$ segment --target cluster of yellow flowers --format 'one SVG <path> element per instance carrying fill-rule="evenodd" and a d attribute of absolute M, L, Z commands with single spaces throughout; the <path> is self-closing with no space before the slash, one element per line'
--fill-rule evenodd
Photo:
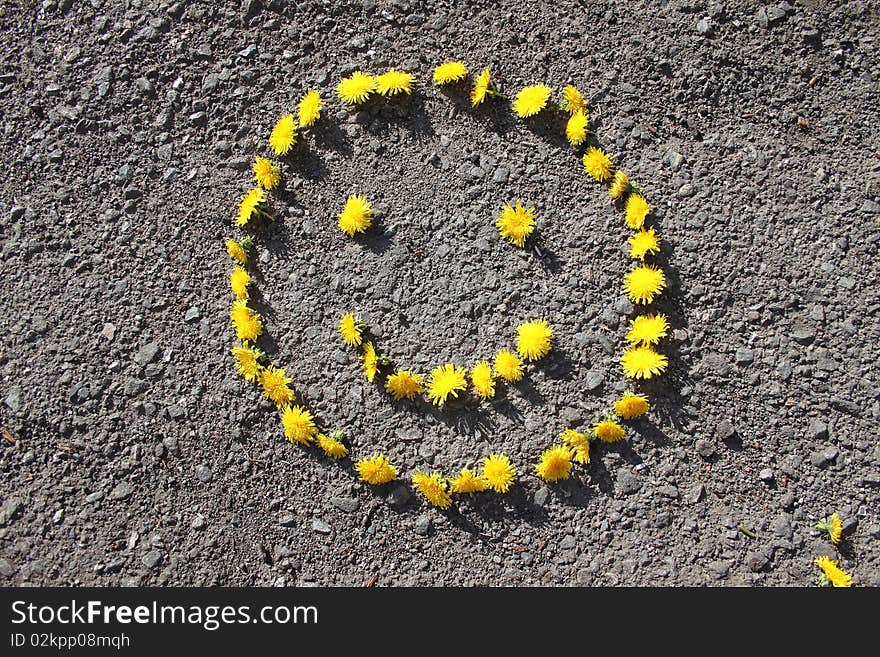
<path fill-rule="evenodd" d="M 358 70 L 339 82 L 336 89 L 337 95 L 342 102 L 349 105 L 359 105 L 365 102 L 375 93 L 388 98 L 402 94 L 411 95 L 414 79 L 412 73 L 392 69 L 376 77 Z"/>
<path fill-rule="evenodd" d="M 510 383 L 520 381 L 524 375 L 523 361 L 536 361 L 547 355 L 552 348 L 553 330 L 545 320 L 532 320 L 517 326 L 516 354 L 508 350 L 501 350 L 494 356 L 494 366 L 487 360 L 480 361 L 468 371 L 465 367 L 447 363 L 432 369 L 427 379 L 411 370 L 398 368 L 390 372 L 391 358 L 377 354 L 372 341 L 363 339 L 366 328 L 364 322 L 352 313 L 346 313 L 340 319 L 338 329 L 341 338 L 345 345 L 362 349 L 360 357 L 364 377 L 372 383 L 380 370 L 384 370 L 384 389 L 396 400 L 406 399 L 413 400 L 423 393 L 432 404 L 442 408 L 451 399 L 456 399 L 468 389 L 468 378 L 477 397 L 482 400 L 494 398 L 496 391 L 496 382 L 498 378 Z"/>
<path fill-rule="evenodd" d="M 815 582 L 820 586 L 851 587 L 853 583 L 853 577 L 838 566 L 838 562 L 827 556 L 820 556 L 813 561 L 822 571 Z M 835 511 L 831 516 L 824 518 L 816 525 L 816 529 L 826 536 L 834 546 L 838 546 L 843 536 L 843 523 Z"/>

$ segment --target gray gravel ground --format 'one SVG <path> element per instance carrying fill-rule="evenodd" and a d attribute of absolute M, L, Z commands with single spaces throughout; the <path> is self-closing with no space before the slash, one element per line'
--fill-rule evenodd
<path fill-rule="evenodd" d="M 22 585 L 364 585 L 810 585 L 817 575 L 813 557 L 832 553 L 861 585 L 880 585 L 880 389 L 878 385 L 880 194 L 880 11 L 866 2 L 358 2 L 4 2 L 2 5 L 2 261 L 0 422 L 10 438 L 0 442 L 0 583 Z M 591 97 L 596 134 L 656 205 L 672 287 L 663 301 L 674 325 L 669 376 L 651 389 L 656 407 L 626 444 L 597 449 L 592 466 L 562 485 L 546 487 L 529 475 L 509 496 L 466 501 L 452 514 L 429 508 L 399 486 L 377 490 L 357 483 L 350 470 L 286 443 L 273 408 L 233 372 L 224 237 L 236 234 L 231 219 L 273 122 L 313 85 L 328 99 L 340 77 L 354 69 L 407 68 L 420 80 L 416 96 L 394 108 L 380 102 L 354 113 L 329 100 L 326 118 L 291 159 L 274 222 L 258 232 L 257 283 L 266 306 L 271 356 L 294 376 L 297 389 L 328 424 L 346 428 L 360 454 L 381 446 L 406 473 L 418 464 L 453 471 L 492 449 L 506 452 L 524 469 L 566 424 L 591 424 L 623 387 L 617 361 L 630 309 L 619 284 L 628 264 L 621 215 L 609 205 L 605 189 L 587 180 L 551 118 L 525 124 L 496 106 L 475 112 L 428 84 L 434 64 L 460 57 L 474 70 L 491 64 L 507 93 L 531 83 L 576 84 Z M 365 380 L 335 334 L 338 317 L 350 309 L 363 314 L 384 350 L 421 371 L 448 360 L 468 365 L 509 345 L 517 323 L 546 316 L 558 337 L 555 352 L 497 403 L 439 413 L 392 400 Z M 540 257 L 498 241 L 492 219 L 503 201 L 517 198 L 538 206 Z M 334 225 L 346 194 L 365 192 L 380 208 L 379 225 L 363 240 L 349 240 Z M 815 521 L 834 510 L 844 518 L 848 537 L 837 551 L 814 532 Z"/>

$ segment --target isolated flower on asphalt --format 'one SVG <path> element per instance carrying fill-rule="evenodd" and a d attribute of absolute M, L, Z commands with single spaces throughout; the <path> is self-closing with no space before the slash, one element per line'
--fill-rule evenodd
<path fill-rule="evenodd" d="M 630 324 L 630 328 L 626 336 L 627 341 L 634 344 L 639 344 L 654 345 L 658 344 L 661 338 L 666 337 L 669 326 L 666 316 L 662 314 L 648 314 L 638 316 L 633 319 Z"/>
<path fill-rule="evenodd" d="M 387 457 L 379 453 L 373 453 L 370 457 L 361 459 L 354 465 L 361 480 L 373 485 L 378 485 L 387 483 L 397 478 L 397 469 L 392 465 Z"/>
<path fill-rule="evenodd" d="M 555 482 L 569 478 L 572 466 L 571 460 L 573 456 L 572 451 L 569 447 L 561 445 L 556 445 L 545 450 L 542 454 L 540 460 L 535 467 L 536 472 L 541 479 L 550 482 Z"/>
<path fill-rule="evenodd" d="M 498 493 L 506 493 L 516 480 L 516 471 L 508 457 L 502 454 L 496 454 L 492 453 L 483 459 L 481 472 L 481 476 L 486 480 L 489 488 Z"/>
<path fill-rule="evenodd" d="M 300 125 L 304 127 L 312 127 L 320 117 L 323 102 L 318 91 L 309 89 L 300 101 L 298 105 L 298 115 Z"/>
<path fill-rule="evenodd" d="M 238 214 L 236 219 L 236 223 L 241 226 L 246 225 L 252 218 L 259 217 L 269 218 L 266 193 L 261 187 L 255 187 L 242 196 L 240 201 Z"/>
<path fill-rule="evenodd" d="M 456 61 L 449 61 L 441 64 L 436 67 L 433 73 L 433 80 L 437 85 L 442 85 L 459 82 L 467 76 L 467 68 L 463 63 Z"/>
<path fill-rule="evenodd" d="M 579 90 L 572 85 L 567 85 L 562 92 L 563 99 L 561 104 L 561 108 L 572 115 L 578 112 L 586 109 L 586 102 Z"/>
<path fill-rule="evenodd" d="M 643 379 L 649 379 L 656 375 L 662 374 L 667 369 L 668 361 L 666 356 L 657 352 L 651 346 L 633 346 L 628 348 L 623 352 L 620 362 L 626 376 L 630 378 Z"/>
<path fill-rule="evenodd" d="M 634 230 L 638 230 L 643 228 L 645 220 L 651 210 L 650 206 L 641 194 L 635 193 L 628 196 L 625 207 L 625 220 L 628 227 Z"/>
<path fill-rule="evenodd" d="M 632 235 L 628 240 L 630 247 L 629 255 L 633 258 L 644 260 L 646 255 L 659 253 L 660 249 L 660 238 L 656 235 L 654 227 L 647 230 L 642 229 Z"/>
<path fill-rule="evenodd" d="M 476 79 L 474 86 L 470 94 L 470 98 L 472 107 L 476 107 L 483 103 L 486 97 L 493 94 L 490 90 L 491 80 L 491 72 L 489 67 L 485 67 L 481 72 Z"/>
<path fill-rule="evenodd" d="M 600 440 L 611 443 L 622 440 L 625 436 L 625 428 L 615 421 L 610 419 L 606 419 L 599 422 L 592 427 L 593 434 Z"/>
<path fill-rule="evenodd" d="M 238 300 L 247 300 L 249 295 L 248 291 L 248 287 L 251 282 L 251 278 L 247 271 L 237 265 L 230 274 L 229 279 L 231 289 Z"/>
<path fill-rule="evenodd" d="M 362 342 L 362 333 L 364 325 L 361 319 L 355 317 L 353 313 L 347 313 L 340 319 L 339 326 L 339 332 L 345 344 L 349 346 L 360 346 Z"/>
<path fill-rule="evenodd" d="M 258 156 L 256 156 L 253 166 L 254 179 L 259 186 L 267 190 L 273 190 L 279 185 L 281 175 L 279 167 L 269 159 Z"/>
<path fill-rule="evenodd" d="M 508 240 L 517 246 L 524 247 L 525 240 L 535 229 L 535 207 L 525 208 L 517 199 L 515 207 L 505 202 L 496 220 L 496 226 L 501 237 Z"/>
<path fill-rule="evenodd" d="M 388 376 L 385 385 L 386 391 L 391 394 L 395 400 L 407 399 L 411 400 L 424 391 L 422 384 L 422 377 L 408 370 L 397 370 L 396 372 Z"/>
<path fill-rule="evenodd" d="M 375 79 L 371 76 L 360 71 L 356 71 L 348 77 L 343 79 L 338 83 L 336 91 L 339 98 L 345 103 L 351 105 L 360 104 L 366 101 L 375 88 Z"/>
<path fill-rule="evenodd" d="M 489 485 L 485 478 L 473 471 L 463 467 L 459 475 L 450 480 L 450 492 L 457 494 L 470 494 L 482 492 L 488 489 Z"/>
<path fill-rule="evenodd" d="M 517 327 L 517 350 L 520 356 L 530 361 L 538 360 L 542 358 L 550 351 L 553 334 L 553 330 L 545 320 L 541 319 L 523 323 Z"/>
<path fill-rule="evenodd" d="M 612 201 L 617 201 L 622 199 L 630 189 L 630 182 L 626 173 L 620 170 L 617 170 L 614 175 L 611 183 L 609 187 L 609 195 Z"/>
<path fill-rule="evenodd" d="M 495 393 L 495 383 L 491 365 L 486 361 L 482 361 L 471 369 L 470 377 L 472 385 L 480 398 L 487 399 L 494 397 Z"/>
<path fill-rule="evenodd" d="M 252 243 L 249 238 L 241 241 L 241 242 L 231 239 L 227 239 L 225 243 L 227 254 L 242 265 L 246 265 L 248 255 L 248 251 Z"/>
<path fill-rule="evenodd" d="M 256 340 L 262 332 L 262 323 L 258 314 L 247 306 L 245 300 L 236 300 L 232 305 L 230 309 L 230 317 L 239 340 L 252 342 Z"/>
<path fill-rule="evenodd" d="M 523 378 L 524 372 L 522 362 L 518 356 L 507 350 L 500 350 L 496 356 L 494 362 L 494 368 L 497 375 L 508 382 L 515 382 L 519 381 Z"/>
<path fill-rule="evenodd" d="M 819 566 L 823 572 L 819 583 L 827 585 L 826 582 L 835 587 L 852 587 L 852 576 L 838 566 L 837 561 L 833 560 L 826 556 L 815 558 L 815 564 Z"/>
<path fill-rule="evenodd" d="M 361 357 L 363 371 L 366 378 L 369 382 L 373 382 L 376 374 L 378 371 L 379 359 L 372 342 L 367 342 L 363 344 L 363 353 Z"/>
<path fill-rule="evenodd" d="M 603 182 L 607 180 L 612 176 L 613 166 L 611 159 L 605 152 L 598 148 L 594 147 L 589 147 L 583 156 L 582 160 L 585 172 L 598 182 Z"/>
<path fill-rule="evenodd" d="M 561 434 L 561 438 L 564 444 L 571 448 L 574 460 L 578 463 L 583 464 L 590 464 L 590 451 L 589 438 L 586 434 L 567 427 Z"/>
<path fill-rule="evenodd" d="M 338 225 L 341 230 L 346 233 L 349 237 L 353 237 L 357 233 L 363 233 L 372 224 L 373 214 L 371 203 L 362 195 L 355 194 L 348 197 L 342 212 L 338 216 Z"/>
<path fill-rule="evenodd" d="M 648 265 L 642 265 L 627 273 L 624 280 L 624 286 L 631 301 L 635 303 L 647 304 L 652 302 L 656 296 L 660 294 L 666 286 L 666 281 L 664 273 L 661 269 Z"/>
<path fill-rule="evenodd" d="M 345 457 L 348 453 L 348 448 L 342 443 L 343 432 L 338 430 L 333 432 L 328 436 L 324 434 L 318 434 L 316 438 L 317 445 L 329 458 L 338 459 Z"/>
<path fill-rule="evenodd" d="M 231 348 L 231 352 L 236 362 L 236 370 L 246 381 L 253 382 L 257 380 L 262 367 L 260 362 L 265 355 L 259 349 L 245 345 L 236 345 Z"/>
<path fill-rule="evenodd" d="M 401 93 L 411 94 L 412 88 L 413 77 L 411 73 L 393 69 L 375 78 L 375 91 L 381 95 L 387 97 L 391 97 Z"/>
<path fill-rule="evenodd" d="M 649 404 L 647 396 L 630 393 L 624 393 L 619 400 L 614 403 L 613 408 L 615 414 L 625 420 L 631 420 L 647 413 L 649 409 Z"/>
<path fill-rule="evenodd" d="M 289 387 L 291 380 L 286 374 L 285 369 L 271 366 L 264 367 L 259 376 L 259 381 L 263 389 L 264 395 L 280 406 L 285 406 L 294 402 L 295 398 L 293 391 Z"/>
<path fill-rule="evenodd" d="M 433 472 L 429 474 L 416 470 L 412 476 L 412 482 L 417 492 L 423 496 L 429 503 L 443 509 L 447 509 L 451 504 L 451 498 L 447 489 L 447 482 L 445 478 L 437 472 Z"/>
<path fill-rule="evenodd" d="M 312 414 L 307 410 L 299 406 L 285 406 L 281 411 L 281 417 L 284 430 L 286 436 L 290 442 L 305 445 L 311 443 L 317 431 Z"/>
<path fill-rule="evenodd" d="M 516 114 L 521 118 L 525 118 L 533 116 L 537 114 L 546 107 L 552 91 L 550 87 L 544 84 L 538 84 L 525 87 L 519 91 L 513 103 L 513 108 Z"/>
<path fill-rule="evenodd" d="M 272 130 L 269 137 L 269 144 L 276 156 L 286 155 L 296 143 L 297 137 L 297 124 L 292 114 L 286 114 L 280 118 Z"/>
<path fill-rule="evenodd" d="M 566 124 L 566 139 L 573 145 L 580 145 L 587 139 L 588 121 L 588 117 L 585 110 L 579 110 L 571 115 Z"/>
<path fill-rule="evenodd" d="M 431 371 L 426 387 L 428 397 L 433 404 L 442 407 L 450 397 L 454 399 L 458 397 L 458 393 L 465 390 L 467 385 L 465 368 L 451 364 L 446 364 L 436 368 Z"/>
<path fill-rule="evenodd" d="M 820 521 L 816 527 L 818 531 L 825 533 L 834 545 L 839 544 L 842 536 L 843 527 L 841 519 L 835 511 L 832 515 Z"/>

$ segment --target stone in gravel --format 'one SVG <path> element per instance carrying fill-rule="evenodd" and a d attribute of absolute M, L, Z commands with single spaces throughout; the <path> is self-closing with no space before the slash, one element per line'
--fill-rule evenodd
<path fill-rule="evenodd" d="M 710 441 L 705 439 L 698 439 L 695 444 L 696 449 L 699 455 L 704 458 L 708 459 L 712 457 L 716 452 L 714 444 Z"/>
<path fill-rule="evenodd" d="M 429 534 L 433 526 L 431 516 L 424 514 L 417 518 L 414 525 L 414 531 L 421 536 L 425 536 Z"/>
<path fill-rule="evenodd" d="M 813 452 L 810 457 L 811 463 L 816 467 L 823 468 L 835 462 L 839 454 L 839 450 L 835 447 L 832 446 Z"/>
<path fill-rule="evenodd" d="M 705 486 L 701 483 L 700 483 L 693 486 L 688 492 L 687 496 L 686 501 L 691 504 L 695 504 L 701 501 L 705 494 Z"/>
<path fill-rule="evenodd" d="M 696 25 L 696 30 L 698 34 L 705 36 L 711 36 L 713 30 L 713 26 L 712 21 L 708 18 L 704 17 L 704 18 L 699 19 Z"/>
<path fill-rule="evenodd" d="M 110 341 L 114 340 L 116 328 L 114 324 L 110 323 L 105 323 L 102 329 L 101 334 L 104 338 Z"/>
<path fill-rule="evenodd" d="M 754 355 L 753 350 L 745 347 L 741 347 L 736 350 L 735 357 L 735 362 L 739 365 L 746 365 L 751 364 L 754 360 Z"/>
<path fill-rule="evenodd" d="M 202 464 L 204 465 L 199 465 L 196 469 L 196 476 L 198 480 L 204 483 L 211 481 L 212 477 L 212 472 L 209 466 Z"/>
<path fill-rule="evenodd" d="M 411 498 L 410 492 L 406 486 L 402 484 L 398 484 L 391 489 L 386 498 L 386 501 L 391 508 L 399 509 L 403 508 Z"/>
<path fill-rule="evenodd" d="M 133 487 L 127 482 L 121 482 L 116 485 L 110 493 L 109 497 L 113 500 L 124 500 L 130 497 L 134 491 Z"/>
<path fill-rule="evenodd" d="M 99 491 L 96 491 L 86 496 L 85 501 L 90 504 L 94 503 L 101 500 L 104 496 L 103 492 Z"/>
<path fill-rule="evenodd" d="M 793 492 L 789 492 L 784 495 L 780 501 L 780 506 L 782 509 L 789 510 L 793 508 L 796 501 L 796 497 Z"/>
<path fill-rule="evenodd" d="M 822 420 L 815 418 L 810 421 L 807 430 L 807 437 L 813 440 L 820 441 L 828 438 L 828 427 Z"/>
<path fill-rule="evenodd" d="M 290 512 L 282 512 L 279 517 L 279 524 L 284 527 L 293 527 L 296 523 L 296 519 L 294 515 Z"/>
<path fill-rule="evenodd" d="M 769 468 L 763 468 L 759 473 L 759 479 L 766 484 L 770 484 L 774 481 L 775 477 L 773 470 Z"/>
<path fill-rule="evenodd" d="M 771 524 L 771 529 L 775 535 L 790 541 L 793 535 L 793 530 L 791 524 L 791 520 L 788 514 L 780 514 Z"/>
<path fill-rule="evenodd" d="M 15 497 L 9 497 L 4 503 L 2 507 L 0 507 L 0 526 L 4 526 L 8 524 L 18 516 L 23 509 L 23 504 L 21 500 Z"/>
<path fill-rule="evenodd" d="M 730 568 L 730 563 L 723 561 L 713 561 L 708 564 L 708 568 L 713 574 L 717 580 L 722 580 L 728 576 Z"/>
<path fill-rule="evenodd" d="M 138 365 L 144 366 L 154 361 L 160 349 L 159 345 L 156 343 L 149 343 L 140 347 L 140 348 L 133 358 Z"/>
<path fill-rule="evenodd" d="M 674 486 L 670 485 L 663 485 L 657 488 L 659 494 L 672 499 L 678 499 L 680 495 L 678 488 Z"/>
<path fill-rule="evenodd" d="M 592 370 L 586 373 L 584 384 L 585 389 L 591 392 L 597 390 L 602 386 L 604 378 L 603 373 Z"/>
<path fill-rule="evenodd" d="M 728 419 L 724 419 L 717 425 L 717 430 L 718 436 L 721 440 L 726 441 L 732 439 L 736 435 L 736 431 L 732 423 Z"/>
<path fill-rule="evenodd" d="M 679 197 L 686 198 L 693 196 L 697 190 L 689 183 L 685 183 L 679 187 L 678 192 L 677 191 Z"/>
<path fill-rule="evenodd" d="M 684 157 L 682 154 L 675 151 L 670 151 L 667 156 L 667 160 L 669 164 L 670 169 L 675 172 L 680 169 L 684 161 Z"/>
<path fill-rule="evenodd" d="M 192 323 L 199 320 L 201 317 L 200 311 L 198 307 L 192 306 L 186 312 L 184 316 L 184 321 L 188 323 Z"/>
<path fill-rule="evenodd" d="M 330 526 L 327 522 L 320 518 L 314 518 L 312 521 L 312 529 L 317 533 L 327 535 L 325 534 L 330 534 L 332 530 Z"/>
<path fill-rule="evenodd" d="M 815 328 L 808 326 L 796 326 L 792 333 L 792 338 L 797 342 L 806 345 L 810 344 L 814 339 L 816 335 L 816 331 Z"/>
<path fill-rule="evenodd" d="M 0 558 L 0 575 L 7 577 L 11 577 L 15 572 L 15 568 L 11 562 L 4 558 Z"/>
<path fill-rule="evenodd" d="M 641 487 L 641 483 L 634 473 L 627 469 L 621 469 L 618 473 L 616 479 L 616 489 L 620 494 L 629 495 L 638 492 Z"/>
<path fill-rule="evenodd" d="M 758 572 L 764 569 L 770 562 L 772 558 L 772 548 L 768 546 L 758 548 L 747 554 L 745 559 L 747 567 L 753 572 Z"/>
<path fill-rule="evenodd" d="M 547 486 L 541 486 L 535 493 L 533 498 L 533 502 L 536 506 L 540 507 L 544 507 L 549 497 L 550 491 Z"/>
<path fill-rule="evenodd" d="M 495 169 L 493 176 L 493 182 L 496 183 L 502 184 L 507 182 L 509 177 L 510 171 L 508 167 L 500 166 Z"/>
<path fill-rule="evenodd" d="M 333 506 L 347 513 L 354 513 L 359 507 L 359 501 L 357 498 L 345 497 L 333 497 L 330 501 Z"/>
<path fill-rule="evenodd" d="M 201 530 L 205 528 L 207 524 L 205 519 L 202 514 L 197 514 L 191 522 L 191 528 L 195 530 Z"/>
<path fill-rule="evenodd" d="M 20 399 L 20 388 L 14 386 L 7 394 L 4 400 L 4 404 L 13 412 L 18 412 L 21 404 Z"/>
<path fill-rule="evenodd" d="M 141 560 L 144 566 L 150 569 L 156 568 L 160 564 L 162 559 L 162 553 L 158 550 L 151 550 L 142 556 Z"/>
<path fill-rule="evenodd" d="M 870 199 L 865 199 L 861 207 L 861 211 L 873 214 L 880 214 L 880 203 L 877 202 Z"/>

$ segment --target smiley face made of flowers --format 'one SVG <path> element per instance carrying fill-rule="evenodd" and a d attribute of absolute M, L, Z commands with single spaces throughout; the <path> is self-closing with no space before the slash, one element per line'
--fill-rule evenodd
<path fill-rule="evenodd" d="M 567 113 L 565 137 L 580 156 L 584 172 L 598 183 L 607 184 L 611 201 L 623 211 L 625 225 L 631 230 L 629 255 L 636 263 L 624 277 L 625 292 L 638 310 L 631 320 L 620 364 L 633 389 L 626 391 L 586 433 L 566 426 L 528 469 L 547 483 L 568 479 L 574 465 L 589 466 L 591 441 L 612 443 L 626 438 L 625 424 L 649 412 L 649 398 L 634 389 L 642 381 L 665 373 L 669 361 L 657 348 L 670 329 L 665 315 L 645 310 L 668 285 L 662 268 L 646 261 L 660 253 L 660 239 L 654 227 L 647 226 L 652 209 L 640 190 L 598 145 L 590 145 L 589 114 L 586 98 L 571 84 L 562 90 L 558 110 Z M 259 346 L 264 323 L 258 313 L 248 305 L 252 279 L 247 269 L 254 240 L 247 237 L 226 240 L 227 253 L 236 263 L 228 279 L 234 298 L 229 314 L 238 341 L 231 349 L 237 372 L 248 382 L 259 386 L 266 397 L 276 404 L 284 434 L 291 443 L 317 448 L 332 459 L 353 458 L 359 479 L 371 485 L 382 485 L 397 479 L 401 472 L 384 453 L 357 454 L 357 442 L 338 429 L 332 431 L 318 425 L 310 409 L 298 403 L 285 369 L 271 362 Z M 441 408 L 451 401 L 471 395 L 482 401 L 496 396 L 496 381 L 517 382 L 527 375 L 527 367 L 552 351 L 554 329 L 540 317 L 518 326 L 514 345 L 467 367 L 452 363 L 439 364 L 426 375 L 392 364 L 390 359 L 378 353 L 361 318 L 348 312 L 339 319 L 338 333 L 345 345 L 358 350 L 364 376 L 370 383 L 378 380 L 393 399 L 420 400 Z M 445 509 L 453 503 L 454 496 L 484 493 L 506 494 L 521 476 L 515 464 L 503 453 L 477 455 L 458 472 L 449 474 L 412 468 L 409 477 L 413 486 L 429 504 Z M 412 73 L 393 69 L 376 76 L 357 71 L 340 81 L 335 89 L 339 102 L 356 107 L 375 97 L 386 98 L 413 93 L 415 81 Z M 324 100 L 318 90 L 309 89 L 299 102 L 296 112 L 280 117 L 268 138 L 269 147 L 276 158 L 288 158 L 300 135 L 323 119 Z M 270 159 L 256 155 L 253 166 L 254 186 L 240 198 L 236 222 L 242 228 L 258 218 L 271 219 L 270 196 L 281 181 L 281 165 Z M 468 86 L 472 108 L 487 102 L 506 102 L 495 86 L 490 69 L 485 67 L 471 82 L 466 64 L 451 60 L 436 67 L 432 81 L 437 85 Z M 535 227 L 536 210 L 517 201 L 503 203 L 495 221 L 500 237 L 522 249 Z M 370 199 L 354 193 L 346 199 L 337 217 L 339 229 L 351 238 L 370 229 L 375 217 Z M 510 104 L 517 117 L 528 118 L 551 110 L 552 88 L 543 83 L 522 88 Z"/>

